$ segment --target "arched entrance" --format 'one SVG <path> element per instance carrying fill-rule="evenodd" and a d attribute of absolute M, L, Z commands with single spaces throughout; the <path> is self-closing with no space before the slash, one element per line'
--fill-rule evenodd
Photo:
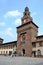
<path fill-rule="evenodd" d="M 25 56 L 25 49 L 22 49 L 23 56 Z"/>
<path fill-rule="evenodd" d="M 9 55 L 13 54 L 12 53 L 12 51 L 9 51 Z"/>
<path fill-rule="evenodd" d="M 41 50 L 39 48 L 37 51 L 37 56 L 40 57 L 41 55 Z"/>

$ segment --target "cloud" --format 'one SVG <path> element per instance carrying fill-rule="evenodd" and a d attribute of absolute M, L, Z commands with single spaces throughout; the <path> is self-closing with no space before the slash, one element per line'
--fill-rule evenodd
<path fill-rule="evenodd" d="M 5 22 L 0 22 L 0 26 L 5 26 Z"/>
<path fill-rule="evenodd" d="M 4 31 L 0 31 L 0 34 L 7 35 L 5 36 L 12 37 L 13 39 L 14 36 L 12 32 L 12 28 L 8 28 Z"/>
<path fill-rule="evenodd" d="M 9 11 L 3 16 L 6 17 L 13 17 L 20 16 L 22 14 L 17 10 L 13 11 Z"/>
<path fill-rule="evenodd" d="M 21 19 L 16 19 L 14 22 L 15 25 L 21 24 Z"/>

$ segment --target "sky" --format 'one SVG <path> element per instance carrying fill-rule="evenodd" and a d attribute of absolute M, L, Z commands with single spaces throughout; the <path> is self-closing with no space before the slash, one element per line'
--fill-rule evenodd
<path fill-rule="evenodd" d="M 3 43 L 4 41 L 4 43 L 7 42 L 16 41 L 17 39 L 17 28 L 15 27 L 19 27 L 17 26 L 21 25 L 21 18 L 23 15 L 23 14 L 25 7 L 29 7 L 29 10 L 31 14 L 32 19 L 33 17 L 33 21 L 37 26 L 38 24 L 39 29 L 38 30 L 38 35 L 43 35 L 43 0 L 0 0 L 0 38 L 4 39 Z"/>

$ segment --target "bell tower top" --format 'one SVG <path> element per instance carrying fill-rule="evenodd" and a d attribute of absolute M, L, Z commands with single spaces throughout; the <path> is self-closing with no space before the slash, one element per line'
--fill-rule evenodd
<path fill-rule="evenodd" d="M 27 15 L 25 16 L 30 15 L 29 9 L 30 8 L 26 7 L 24 12 L 24 16 Z"/>
<path fill-rule="evenodd" d="M 25 11 L 29 11 L 29 8 L 27 7 L 25 7 Z"/>
<path fill-rule="evenodd" d="M 22 24 L 32 21 L 32 17 L 30 15 L 29 8 L 27 7 L 25 7 L 25 12 L 24 10 L 23 16 L 21 20 L 22 20 Z"/>

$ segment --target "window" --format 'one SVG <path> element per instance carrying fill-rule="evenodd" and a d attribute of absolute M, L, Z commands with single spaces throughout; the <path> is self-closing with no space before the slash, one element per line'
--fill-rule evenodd
<path fill-rule="evenodd" d="M 35 47 L 36 47 L 36 43 L 32 43 L 32 46 Z"/>
<path fill-rule="evenodd" d="M 2 55 L 2 50 L 1 53 Z"/>
<path fill-rule="evenodd" d="M 39 42 L 37 42 L 36 45 L 36 47 L 39 47 Z"/>
<path fill-rule="evenodd" d="M 7 50 L 6 53 L 7 55 Z"/>
<path fill-rule="evenodd" d="M 42 42 L 39 42 L 39 46 L 42 46 Z"/>

